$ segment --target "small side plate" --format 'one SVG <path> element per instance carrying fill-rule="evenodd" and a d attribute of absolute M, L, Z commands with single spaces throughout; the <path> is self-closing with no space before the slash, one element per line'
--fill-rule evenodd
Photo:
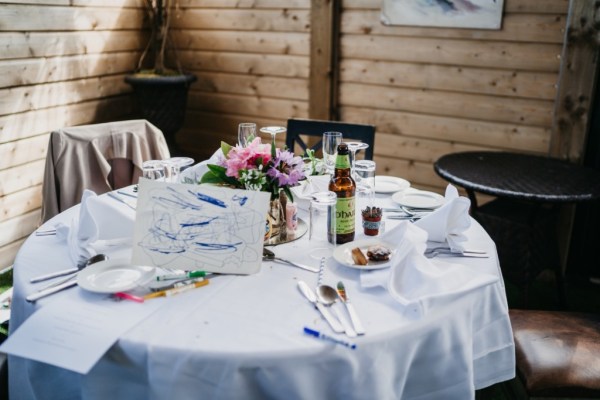
<path fill-rule="evenodd" d="M 78 286 L 85 290 L 97 293 L 113 293 L 130 290 L 151 280 L 155 275 L 155 267 L 132 265 L 129 261 L 116 259 L 114 260 L 107 260 L 93 264 L 79 272 L 77 279 Z"/>
<path fill-rule="evenodd" d="M 445 198 L 440 194 L 432 192 L 413 189 L 411 189 L 396 193 L 392 196 L 392 200 L 396 203 L 405 207 L 427 209 L 435 209 L 444 204 Z"/>
<path fill-rule="evenodd" d="M 410 187 L 410 183 L 406 180 L 398 177 L 381 175 L 376 175 L 375 180 L 375 192 L 384 194 L 387 193 L 393 193 L 397 192 L 402 191 Z"/>
<path fill-rule="evenodd" d="M 393 245 L 377 239 L 364 239 L 343 244 L 336 248 L 333 253 L 333 258 L 339 263 L 348 267 L 363 270 L 381 269 L 390 267 L 396 252 L 395 248 Z M 359 247 L 366 257 L 368 247 L 378 244 L 384 246 L 390 249 L 391 253 L 389 260 L 385 261 L 375 261 L 369 260 L 367 265 L 358 265 L 354 263 L 351 253 L 353 249 Z"/>

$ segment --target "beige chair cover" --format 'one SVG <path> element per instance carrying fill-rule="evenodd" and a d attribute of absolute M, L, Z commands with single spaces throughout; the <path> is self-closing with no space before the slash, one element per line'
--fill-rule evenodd
<path fill-rule="evenodd" d="M 142 173 L 142 164 L 144 160 L 169 158 L 170 154 L 164 136 L 161 131 L 146 120 L 131 120 L 124 121 L 64 128 L 51 133 L 47 155 L 43 186 L 42 223 L 55 215 L 80 202 L 84 189 L 89 189 L 99 194 L 132 184 L 137 182 Z"/>

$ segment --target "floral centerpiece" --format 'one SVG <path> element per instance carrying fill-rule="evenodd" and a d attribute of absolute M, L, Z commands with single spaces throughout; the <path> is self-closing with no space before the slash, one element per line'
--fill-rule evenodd
<path fill-rule="evenodd" d="M 263 144 L 260 137 L 256 137 L 245 147 L 238 145 L 234 147 L 222 141 L 221 148 L 224 158 L 217 164 L 207 164 L 208 170 L 202 177 L 200 183 L 220 184 L 242 189 L 269 192 L 271 196 L 271 204 L 269 211 L 267 233 L 271 237 L 275 235 L 285 235 L 285 203 L 288 198 L 293 202 L 293 196 L 290 190 L 292 186 L 298 185 L 301 180 L 305 178 L 304 165 L 304 160 L 300 157 L 287 150 L 276 148 L 274 143 L 268 144 Z"/>

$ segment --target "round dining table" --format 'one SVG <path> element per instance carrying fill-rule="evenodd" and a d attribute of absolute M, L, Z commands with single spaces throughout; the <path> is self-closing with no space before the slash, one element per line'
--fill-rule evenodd
<path fill-rule="evenodd" d="M 348 267 L 329 257 L 322 274 L 271 261 L 263 261 L 259 272 L 251 275 L 228 275 L 212 278 L 209 285 L 172 297 L 151 299 L 158 308 L 122 335 L 86 374 L 9 354 L 9 387 L 11 400 L 33 399 L 318 399 L 474 399 L 476 390 L 513 378 L 515 374 L 514 346 L 505 291 L 494 243 L 480 225 L 473 220 L 466 233 L 468 247 L 484 250 L 488 258 L 436 257 L 429 260 L 439 268 L 451 262 L 475 277 L 483 273 L 494 277 L 488 284 L 451 293 L 431 293 L 418 299 L 425 313 L 416 315 L 394 299 L 385 287 L 366 287 L 361 284 L 361 275 L 370 272 Z M 18 335 L 20 326 L 30 317 L 58 300 L 78 302 L 80 287 L 71 288 L 31 303 L 24 299 L 38 287 L 29 282 L 32 277 L 72 266 L 67 244 L 54 234 L 40 235 L 33 233 L 20 249 L 14 264 L 14 290 L 10 323 L 11 335 Z M 320 277 L 321 281 L 335 287 L 340 280 L 365 329 L 365 334 L 351 338 L 333 331 L 317 310 L 298 290 L 298 281 L 304 281 L 314 290 Z M 270 248 L 276 255 L 318 268 L 320 261 L 311 254 L 315 244 L 305 235 L 296 240 Z M 43 232 L 53 229 L 58 223 L 70 224 L 79 211 L 78 205 L 52 218 L 37 230 Z M 305 327 L 341 341 L 353 344 L 354 348 L 304 334 Z M 133 224 L 136 211 L 104 194 L 99 197 L 129 213 Z M 398 207 L 388 194 L 378 194 L 375 201 L 379 207 Z M 131 247 L 108 254 L 111 258 L 131 256 Z M 396 225 L 411 222 L 386 219 L 385 229 L 388 233 Z M 307 221 L 307 212 L 299 202 L 299 217 Z M 357 240 L 366 238 L 357 223 Z M 427 286 L 426 280 L 416 284 Z"/>

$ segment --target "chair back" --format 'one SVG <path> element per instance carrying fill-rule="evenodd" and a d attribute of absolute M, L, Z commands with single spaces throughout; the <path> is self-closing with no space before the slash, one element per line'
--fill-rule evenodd
<path fill-rule="evenodd" d="M 46 160 L 42 193 L 42 223 L 55 215 L 80 202 L 84 190 L 89 189 L 99 194 L 132 184 L 137 182 L 142 173 L 142 163 L 149 159 L 168 159 L 170 155 L 164 135 L 161 131 L 146 120 L 130 120 L 123 121 L 63 128 L 52 132 L 50 136 Z"/>
<path fill-rule="evenodd" d="M 301 119 L 288 119 L 287 124 L 286 146 L 290 151 L 294 151 L 295 145 L 298 144 L 301 148 L 304 155 L 309 146 L 301 136 L 306 136 L 318 138 L 316 142 L 310 145 L 310 149 L 318 152 L 322 147 L 322 136 L 324 132 L 333 131 L 341 132 L 345 141 L 349 139 L 360 141 L 369 145 L 364 154 L 364 159 L 373 160 L 373 154 L 375 135 L 375 126 L 371 125 L 358 124 L 332 121 Z"/>

